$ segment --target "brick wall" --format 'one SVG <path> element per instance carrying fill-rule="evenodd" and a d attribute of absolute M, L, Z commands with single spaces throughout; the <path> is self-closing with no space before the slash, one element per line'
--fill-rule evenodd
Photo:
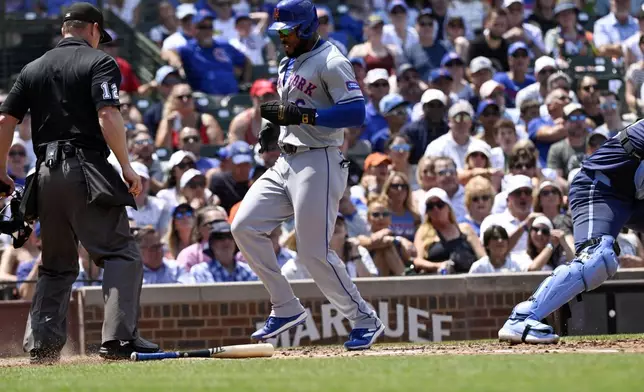
<path fill-rule="evenodd" d="M 358 279 L 356 284 L 363 296 L 374 308 L 387 326 L 383 342 L 409 341 L 413 342 L 494 338 L 515 304 L 527 298 L 549 273 L 505 274 Z M 141 316 L 139 326 L 141 335 L 158 343 L 165 349 L 185 349 L 249 343 L 251 334 L 261 325 L 270 312 L 268 296 L 261 282 L 202 285 L 161 285 L 145 286 L 141 295 Z M 585 294 L 583 303 L 571 303 L 573 317 L 571 322 L 573 333 L 610 333 L 612 327 L 617 333 L 644 332 L 641 305 L 644 269 L 621 271 L 611 280 L 591 294 Z M 291 283 L 295 294 L 311 314 L 306 324 L 280 336 L 273 342 L 281 346 L 343 343 L 350 330 L 348 323 L 327 301 L 312 281 L 299 281 Z M 101 287 L 86 287 L 75 293 L 69 312 L 68 340 L 71 353 L 90 353 L 100 345 L 103 311 L 103 297 Z M 29 302 L 0 302 L 0 356 L 19 354 Z M 617 319 L 607 320 L 610 308 L 616 310 Z M 602 292 L 609 292 L 615 297 L 609 302 Z"/>
<path fill-rule="evenodd" d="M 494 338 L 515 304 L 529 296 L 530 292 L 495 293 L 441 295 L 424 295 L 385 297 L 366 297 L 386 323 L 388 327 L 383 341 L 395 342 L 481 339 Z M 232 302 L 221 302 L 143 305 L 139 326 L 141 335 L 158 343 L 165 349 L 186 349 L 250 343 L 250 336 L 256 329 L 257 324 L 263 322 L 270 311 L 270 301 L 236 301 Z M 344 342 L 350 329 L 348 322 L 343 319 L 344 330 L 339 334 L 337 328 L 324 328 L 323 319 L 336 314 L 326 300 L 302 300 L 303 306 L 311 311 L 314 327 L 306 326 L 300 327 L 300 337 L 296 339 L 297 331 L 292 331 L 289 336 L 280 338 L 280 345 L 335 344 Z M 100 345 L 103 309 L 100 305 L 92 305 L 84 308 L 85 330 L 85 342 L 89 351 L 93 351 Z M 448 336 L 433 336 L 434 322 L 440 322 L 437 328 L 449 331 Z M 451 321 L 436 320 L 435 315 L 451 317 Z M 323 306 L 327 314 L 323 318 Z M 397 309 L 402 305 L 402 310 Z"/>

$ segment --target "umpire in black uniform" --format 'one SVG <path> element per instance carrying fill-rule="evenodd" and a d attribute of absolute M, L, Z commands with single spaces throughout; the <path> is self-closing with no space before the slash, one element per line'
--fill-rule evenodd
<path fill-rule="evenodd" d="M 105 312 L 99 355 L 107 359 L 127 359 L 132 352 L 158 352 L 158 346 L 138 337 L 137 327 L 142 276 L 142 264 L 138 248 L 130 233 L 125 205 L 136 206 L 133 196 L 142 192 L 141 180 L 130 165 L 126 144 L 125 128 L 119 109 L 120 71 L 114 59 L 97 48 L 100 43 L 110 42 L 111 38 L 104 28 L 102 13 L 89 3 L 75 3 L 66 11 L 62 28 L 63 38 L 56 47 L 24 67 L 7 98 L 0 108 L 0 181 L 10 185 L 13 191 L 14 184 L 7 173 L 6 162 L 15 127 L 31 109 L 33 145 L 38 158 L 35 177 L 29 178 L 22 207 L 27 217 L 40 219 L 42 242 L 42 262 L 25 335 L 25 348 L 34 363 L 56 362 L 66 341 L 66 318 L 72 285 L 78 274 L 78 240 L 85 247 L 96 264 L 104 268 L 103 289 Z M 108 162 L 109 147 L 118 159 L 126 184 Z"/>

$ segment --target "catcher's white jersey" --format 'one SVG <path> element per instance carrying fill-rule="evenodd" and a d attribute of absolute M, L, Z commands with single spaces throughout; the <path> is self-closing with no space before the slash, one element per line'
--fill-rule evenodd
<path fill-rule="evenodd" d="M 326 109 L 335 104 L 341 104 L 364 100 L 350 61 L 331 43 L 325 41 L 315 46 L 314 49 L 294 59 L 286 57 L 279 64 L 278 92 L 283 101 L 289 101 L 303 107 L 318 109 Z M 317 147 L 332 146 L 340 146 L 343 142 L 343 130 L 302 124 L 281 127 L 279 142 L 299 146 Z"/>

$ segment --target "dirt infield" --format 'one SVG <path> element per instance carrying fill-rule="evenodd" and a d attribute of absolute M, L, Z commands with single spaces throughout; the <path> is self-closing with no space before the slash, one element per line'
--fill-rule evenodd
<path fill-rule="evenodd" d="M 606 340 L 608 339 L 578 339 L 564 340 L 555 345 L 513 345 L 491 341 L 464 342 L 432 344 L 377 344 L 371 350 L 355 352 L 349 352 L 340 346 L 311 346 L 292 348 L 277 348 L 273 357 L 277 359 L 376 356 L 404 356 L 427 355 L 475 355 L 572 353 L 644 353 L 644 338 Z M 104 362 L 97 356 L 64 356 L 57 366 L 96 364 Z M 0 358 L 0 368 L 31 366 L 27 358 Z M 193 360 L 204 360 L 202 359 L 189 359 Z"/>

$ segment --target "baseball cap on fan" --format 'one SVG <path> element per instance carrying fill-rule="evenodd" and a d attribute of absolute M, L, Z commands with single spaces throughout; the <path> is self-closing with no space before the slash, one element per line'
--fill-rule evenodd
<path fill-rule="evenodd" d="M 112 38 L 105 28 L 103 15 L 99 9 L 89 3 L 83 2 L 73 4 L 68 8 L 66 10 L 63 21 L 64 22 L 75 20 L 90 23 L 97 23 L 101 32 L 101 36 L 100 43 L 107 43 L 112 41 Z"/>

